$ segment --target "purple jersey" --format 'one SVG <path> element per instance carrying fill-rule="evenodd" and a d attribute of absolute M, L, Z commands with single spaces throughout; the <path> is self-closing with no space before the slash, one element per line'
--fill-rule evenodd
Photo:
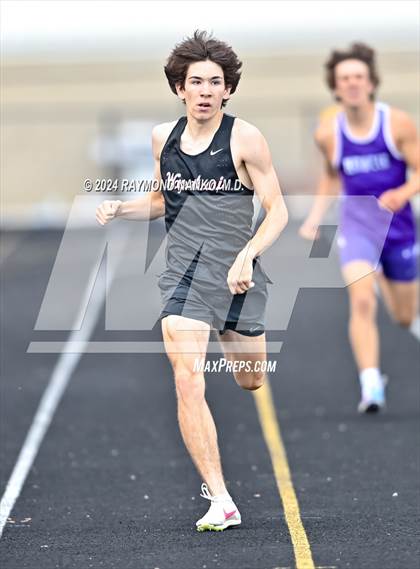
<path fill-rule="evenodd" d="M 344 112 L 338 113 L 336 121 L 336 144 L 333 165 L 340 172 L 343 184 L 344 196 L 342 208 L 342 218 L 343 228 L 358 230 L 377 235 L 383 233 L 383 228 L 386 227 L 386 239 L 385 246 L 395 243 L 415 243 L 415 221 L 410 203 L 408 203 L 390 219 L 390 214 L 375 205 L 365 206 L 370 200 L 358 200 L 356 196 L 373 196 L 377 198 L 387 190 L 398 188 L 406 182 L 407 168 L 406 163 L 394 144 L 390 127 L 390 110 L 388 106 L 379 102 L 375 106 L 375 115 L 371 130 L 366 137 L 360 138 L 352 135 Z"/>

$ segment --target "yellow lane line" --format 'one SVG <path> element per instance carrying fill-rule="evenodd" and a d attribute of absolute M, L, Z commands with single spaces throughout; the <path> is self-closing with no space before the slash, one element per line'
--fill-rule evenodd
<path fill-rule="evenodd" d="M 271 387 L 267 376 L 265 385 L 254 392 L 254 396 L 264 437 L 269 450 L 279 493 L 282 503 L 286 521 L 290 534 L 294 550 L 296 569 L 315 569 L 309 542 L 300 516 L 299 506 L 292 481 L 286 453 L 277 419 L 272 397 Z"/>

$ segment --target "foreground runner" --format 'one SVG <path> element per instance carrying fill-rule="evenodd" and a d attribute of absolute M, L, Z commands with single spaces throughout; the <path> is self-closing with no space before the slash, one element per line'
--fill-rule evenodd
<path fill-rule="evenodd" d="M 362 394 L 359 408 L 359 412 L 376 412 L 385 405 L 385 380 L 379 369 L 379 337 L 376 320 L 375 278 L 379 281 L 384 301 L 393 319 L 402 326 L 409 327 L 416 316 L 418 291 L 415 223 L 409 200 L 420 189 L 419 172 L 419 142 L 413 121 L 402 111 L 374 101 L 376 89 L 379 83 L 373 50 L 364 44 L 353 44 L 347 51 L 333 51 L 326 64 L 328 85 L 342 106 L 342 111 L 323 119 L 316 133 L 316 141 L 326 160 L 326 168 L 319 185 L 318 194 L 308 217 L 299 230 L 304 238 L 314 239 L 328 203 L 325 196 L 333 193 L 340 175 L 345 195 L 341 207 L 339 243 L 343 277 L 348 286 L 350 305 L 349 331 L 351 344 L 358 368 Z M 369 202 L 353 198 L 370 195 L 379 199 L 379 205 L 372 207 Z M 407 181 L 406 172 L 407 166 L 413 169 L 411 178 Z"/>
<path fill-rule="evenodd" d="M 129 202 L 106 201 L 97 209 L 97 221 L 103 225 L 115 217 L 146 220 L 164 216 L 168 233 L 166 258 L 167 268 L 158 280 L 164 305 L 161 317 L 165 347 L 173 368 L 176 387 L 179 423 L 184 442 L 204 482 L 201 495 L 212 502 L 207 514 L 196 523 L 198 531 L 221 530 L 241 523 L 241 516 L 226 487 L 222 472 L 215 424 L 205 398 L 204 373 L 197 370 L 197 361 L 205 359 L 211 326 L 216 328 L 227 359 L 233 363 L 246 361 L 250 366 L 234 371 L 235 380 L 243 389 L 254 390 L 263 385 L 265 373 L 260 368 L 266 360 L 264 321 L 268 280 L 257 257 L 276 240 L 287 222 L 287 213 L 265 139 L 255 127 L 246 122 L 223 113 L 222 109 L 239 83 L 241 63 L 228 45 L 210 37 L 204 32 L 197 32 L 174 48 L 164 69 L 171 89 L 186 104 L 186 117 L 154 127 L 152 138 L 156 179 L 164 183 L 159 191 Z M 254 189 L 266 212 L 265 219 L 253 237 L 251 230 Z"/>

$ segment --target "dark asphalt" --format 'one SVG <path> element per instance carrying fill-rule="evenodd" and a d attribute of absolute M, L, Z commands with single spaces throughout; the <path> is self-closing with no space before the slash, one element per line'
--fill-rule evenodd
<path fill-rule="evenodd" d="M 104 568 L 139 569 L 255 569 L 294 568 L 293 550 L 252 394 L 240 390 L 228 374 L 208 374 L 207 394 L 218 428 L 225 475 L 243 516 L 242 527 L 221 533 L 196 533 L 194 523 L 206 510 L 208 503 L 199 497 L 200 481 L 182 444 L 176 421 L 175 395 L 168 360 L 160 354 L 84 354 L 61 401 L 0 542 L 2 569 Z M 381 308 L 379 317 L 382 337 L 383 369 L 390 379 L 387 412 L 378 416 L 360 416 L 355 412 L 359 396 L 356 372 L 346 335 L 347 298 L 344 289 L 301 289 L 287 331 L 280 336 L 285 343 L 277 357 L 277 371 L 271 378 L 274 401 L 305 528 L 316 566 L 358 569 L 417 569 L 419 565 L 419 465 L 420 369 L 418 340 L 393 325 Z M 56 354 L 26 354 L 30 340 L 65 340 L 66 332 L 37 332 L 33 329 L 61 237 L 60 231 L 3 233 L 5 252 L 12 251 L 2 264 L 1 493 L 4 489 L 57 358 Z M 103 317 L 98 322 L 92 340 L 106 337 Z M 138 333 L 121 333 L 121 338 L 138 339 Z M 159 330 L 149 336 L 159 340 Z M 268 338 L 279 339 L 274 332 Z"/>

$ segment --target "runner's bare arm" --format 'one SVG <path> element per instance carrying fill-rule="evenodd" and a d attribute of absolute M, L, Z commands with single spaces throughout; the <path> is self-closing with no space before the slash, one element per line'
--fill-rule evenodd
<path fill-rule="evenodd" d="M 104 225 L 116 217 L 118 217 L 129 220 L 144 220 L 155 219 L 161 217 L 165 214 L 165 207 L 163 194 L 159 186 L 159 190 L 148 193 L 135 200 L 131 200 L 124 202 L 120 200 L 106 200 L 96 209 L 96 220 L 102 225 Z M 160 154 L 168 135 L 173 126 L 173 123 L 165 123 L 155 127 L 152 132 L 152 147 L 154 162 L 154 179 L 158 181 L 160 186 L 161 177 L 160 172 Z"/>
<path fill-rule="evenodd" d="M 314 240 L 318 235 L 318 228 L 326 212 L 339 192 L 340 186 L 339 177 L 337 172 L 331 163 L 332 158 L 334 151 L 334 132 L 332 119 L 330 118 L 322 122 L 315 133 L 315 141 L 323 156 L 324 160 L 324 167 L 318 183 L 317 192 L 309 214 L 299 230 L 299 234 L 304 238 Z"/>
<path fill-rule="evenodd" d="M 272 162 L 271 155 L 266 140 L 256 128 L 242 120 L 237 131 L 237 139 L 234 144 L 240 151 L 241 158 L 257 195 L 266 213 L 265 218 L 255 235 L 238 255 L 229 272 L 227 281 L 230 291 L 234 294 L 242 294 L 254 285 L 252 281 L 253 266 L 252 260 L 266 250 L 277 239 L 287 223 L 288 215 L 277 177 Z"/>
<path fill-rule="evenodd" d="M 418 134 L 413 120 L 405 113 L 397 109 L 392 109 L 391 114 L 391 129 L 397 148 L 410 169 L 412 170 L 411 175 L 407 182 L 398 188 L 392 188 L 381 195 L 379 200 L 381 205 L 395 212 L 402 208 L 416 193 L 420 192 L 420 143 Z"/>
<path fill-rule="evenodd" d="M 264 252 L 279 236 L 288 222 L 288 214 L 279 183 L 272 161 L 271 154 L 267 142 L 261 133 L 254 127 L 247 125 L 247 129 L 242 132 L 242 155 L 245 166 L 251 180 L 255 192 L 259 199 L 267 215 L 254 236 L 247 245 L 248 253 L 253 259 Z"/>

